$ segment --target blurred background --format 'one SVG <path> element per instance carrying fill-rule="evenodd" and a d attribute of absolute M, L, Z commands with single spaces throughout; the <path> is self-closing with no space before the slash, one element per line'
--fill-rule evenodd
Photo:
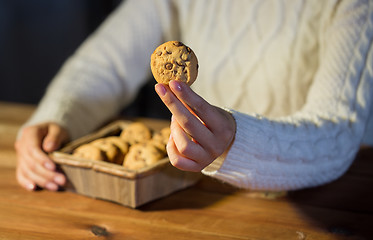
<path fill-rule="evenodd" d="M 67 0 L 59 1 L 37 0 L 30 1 L 26 0 L 0 0 L 0 101 L 34 104 L 38 103 L 43 95 L 47 86 L 64 62 L 78 47 L 122 1 L 118 0 Z M 159 103 L 153 89 L 154 82 L 150 81 L 149 85 L 145 86 L 135 103 L 123 112 L 130 115 L 166 118 L 169 114 Z"/>

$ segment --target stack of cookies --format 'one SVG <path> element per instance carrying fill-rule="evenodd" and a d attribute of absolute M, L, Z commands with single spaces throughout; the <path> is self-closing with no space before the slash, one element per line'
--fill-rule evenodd
<path fill-rule="evenodd" d="M 111 136 L 100 138 L 80 146 L 73 151 L 73 155 L 77 157 L 92 160 L 104 161 L 117 164 L 122 165 L 127 169 L 134 170 L 140 169 L 151 165 L 166 157 L 166 147 L 170 134 L 170 128 L 168 127 L 156 132 L 152 132 L 145 124 L 138 122 L 134 122 L 124 129 L 122 131 L 119 136 Z"/>

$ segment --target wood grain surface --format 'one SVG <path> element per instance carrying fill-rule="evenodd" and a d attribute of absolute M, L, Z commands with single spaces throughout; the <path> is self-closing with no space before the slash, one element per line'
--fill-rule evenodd
<path fill-rule="evenodd" d="M 237 189 L 206 176 L 196 185 L 145 205 L 136 210 L 110 202 L 91 198 L 65 191 L 51 192 L 43 190 L 31 192 L 22 189 L 17 183 L 15 177 L 16 155 L 13 148 L 18 129 L 34 110 L 34 106 L 0 102 L 0 239 L 149 239 L 240 239 L 265 240 L 282 239 L 286 240 L 363 239 L 373 239 L 373 148 L 362 148 L 354 163 L 345 175 L 332 183 L 316 188 L 290 192 L 260 192 Z"/>

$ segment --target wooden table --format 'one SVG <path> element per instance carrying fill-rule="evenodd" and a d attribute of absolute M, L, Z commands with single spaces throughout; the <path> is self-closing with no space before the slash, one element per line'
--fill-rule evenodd
<path fill-rule="evenodd" d="M 321 187 L 286 193 L 270 193 L 239 190 L 205 176 L 197 185 L 150 203 L 138 209 L 132 209 L 106 201 L 93 199 L 68 192 L 50 192 L 45 190 L 29 192 L 18 186 L 15 177 L 15 165 L 16 157 L 13 145 L 19 127 L 33 112 L 34 106 L 0 102 L 0 239 L 173 239 L 271 239 L 299 240 L 346 239 L 373 239 L 373 148 L 362 148 L 350 170 L 339 180 Z"/>

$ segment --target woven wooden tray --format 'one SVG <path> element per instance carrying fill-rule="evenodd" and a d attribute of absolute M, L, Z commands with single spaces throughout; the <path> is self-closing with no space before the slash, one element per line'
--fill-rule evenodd
<path fill-rule="evenodd" d="M 168 158 L 164 158 L 154 165 L 138 170 L 130 170 L 126 169 L 120 165 L 101 161 L 82 159 L 71 155 L 72 151 L 79 146 L 101 137 L 117 135 L 131 123 L 130 121 L 120 120 L 110 124 L 96 132 L 71 142 L 61 149 L 51 154 L 52 158 L 60 167 L 67 177 L 68 181 L 66 189 L 87 196 L 100 199 L 112 201 L 130 207 L 135 208 L 144 204 L 195 184 L 200 178 L 200 173 L 185 172 L 177 169 L 171 165 Z M 152 128 L 148 126 L 154 130 L 160 130 Z"/>

